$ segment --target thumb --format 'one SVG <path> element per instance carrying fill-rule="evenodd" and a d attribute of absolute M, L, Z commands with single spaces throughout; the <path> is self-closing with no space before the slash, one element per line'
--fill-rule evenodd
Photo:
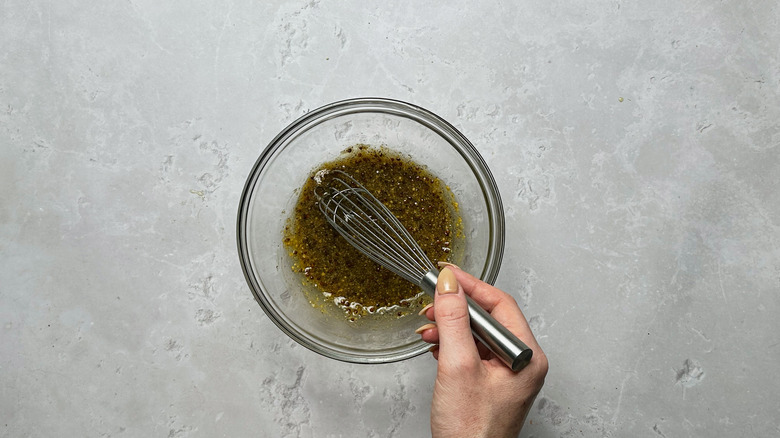
<path fill-rule="evenodd" d="M 455 369 L 461 368 L 463 364 L 475 365 L 480 362 L 479 354 L 470 329 L 470 320 L 464 290 L 458 283 L 452 270 L 445 267 L 438 276 L 434 306 L 434 314 L 439 337 L 439 346 L 438 357 L 439 365 Z"/>

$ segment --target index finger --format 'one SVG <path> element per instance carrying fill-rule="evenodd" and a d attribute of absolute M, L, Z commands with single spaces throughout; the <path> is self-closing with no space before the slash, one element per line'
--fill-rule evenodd
<path fill-rule="evenodd" d="M 517 307 L 516 301 L 512 296 L 501 290 L 479 279 L 464 271 L 455 265 L 439 262 L 440 267 L 445 266 L 450 267 L 455 275 L 458 282 L 464 289 L 472 299 L 476 301 L 482 308 L 491 313 L 498 306 L 502 304 L 510 304 Z"/>

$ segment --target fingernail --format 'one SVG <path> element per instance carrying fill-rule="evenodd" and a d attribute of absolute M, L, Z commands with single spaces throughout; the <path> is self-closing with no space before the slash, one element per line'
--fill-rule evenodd
<path fill-rule="evenodd" d="M 415 330 L 416 335 L 417 334 L 421 334 L 425 331 L 436 327 L 437 326 L 433 323 L 428 323 L 424 325 Z"/>
<path fill-rule="evenodd" d="M 437 285 L 437 290 L 439 294 L 445 294 L 456 293 L 458 290 L 458 284 L 454 274 L 451 269 L 446 267 L 442 269 L 438 276 Z"/>
<path fill-rule="evenodd" d="M 433 303 L 429 303 L 421 309 L 418 313 L 418 315 L 422 316 L 423 315 L 427 312 L 427 310 L 433 307 Z"/>
<path fill-rule="evenodd" d="M 443 261 L 438 261 L 437 263 L 440 268 L 447 267 L 454 267 L 458 269 L 460 269 L 460 267 L 452 263 Z"/>
<path fill-rule="evenodd" d="M 438 344 L 434 344 L 429 347 L 428 351 L 432 353 L 437 350 L 438 350 L 439 346 Z"/>

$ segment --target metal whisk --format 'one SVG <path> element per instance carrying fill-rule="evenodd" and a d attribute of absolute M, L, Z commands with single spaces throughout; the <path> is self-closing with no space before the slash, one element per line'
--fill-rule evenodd
<path fill-rule="evenodd" d="M 434 294 L 439 272 L 415 240 L 389 209 L 385 206 L 364 187 L 348 174 L 338 170 L 328 171 L 328 183 L 316 186 L 315 191 L 319 208 L 329 223 L 352 245 L 375 262 L 421 288 L 430 295 Z M 471 328 L 475 336 L 514 371 L 520 371 L 530 360 L 533 353 L 526 345 L 467 296 Z"/>

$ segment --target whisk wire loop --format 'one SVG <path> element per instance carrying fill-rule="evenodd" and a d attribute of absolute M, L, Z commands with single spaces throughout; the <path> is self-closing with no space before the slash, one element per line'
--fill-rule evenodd
<path fill-rule="evenodd" d="M 432 263 L 408 231 L 388 208 L 364 187 L 345 172 L 334 170 L 335 175 L 325 187 L 319 186 L 315 190 L 319 208 L 329 223 L 350 243 L 374 261 L 390 270 L 408 281 L 419 284 L 421 278 L 434 267 Z"/>

